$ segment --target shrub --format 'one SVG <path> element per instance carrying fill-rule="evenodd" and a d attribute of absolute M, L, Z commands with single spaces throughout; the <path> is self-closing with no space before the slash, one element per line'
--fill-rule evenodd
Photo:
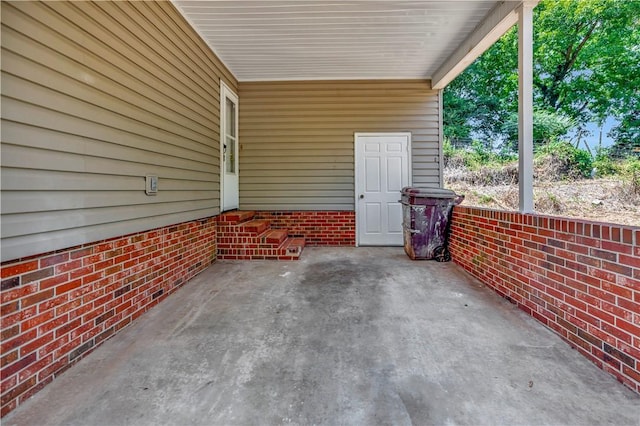
<path fill-rule="evenodd" d="M 482 204 L 489 204 L 495 201 L 493 197 L 489 195 L 483 194 L 481 194 L 479 198 L 479 203 Z"/>
<path fill-rule="evenodd" d="M 474 171 L 484 168 L 497 168 L 503 165 L 513 162 L 517 160 L 517 155 L 509 152 L 504 152 L 496 153 L 492 148 L 490 142 L 475 140 L 466 148 L 456 148 L 450 141 L 445 140 L 443 147 L 443 153 L 445 166 L 456 168 L 461 167 Z"/>
<path fill-rule="evenodd" d="M 550 180 L 577 179 L 583 177 L 589 177 L 593 168 L 593 160 L 590 154 L 586 151 L 577 148 L 564 140 L 559 142 L 551 142 L 539 147 L 536 154 L 536 161 L 541 171 L 538 177 L 544 179 Z"/>
<path fill-rule="evenodd" d="M 451 142 L 450 138 L 445 138 L 443 144 L 443 159 L 445 166 L 449 164 L 449 162 L 454 155 L 456 154 L 456 150 Z"/>
<path fill-rule="evenodd" d="M 593 162 L 593 165 L 597 172 L 597 176 L 610 176 L 618 174 L 620 171 L 620 167 L 618 163 L 612 158 L 611 153 L 609 148 L 599 148 L 597 152 L 596 156 Z"/>
<path fill-rule="evenodd" d="M 533 120 L 534 124 L 533 131 L 533 137 L 535 145 L 541 145 L 556 142 L 576 125 L 575 121 L 566 116 L 561 113 L 554 111 L 547 111 L 543 109 L 535 109 L 533 113 Z M 518 113 L 511 113 L 508 117 L 505 123 L 503 123 L 502 130 L 506 135 L 505 148 L 513 151 L 517 151 L 518 143 Z"/>
<path fill-rule="evenodd" d="M 635 196 L 640 196 L 640 159 L 636 158 L 629 157 L 621 163 L 621 175 L 625 186 L 628 187 L 630 193 Z"/>
<path fill-rule="evenodd" d="M 535 209 L 556 214 L 563 213 L 564 208 L 563 204 L 559 198 L 554 194 L 547 192 L 544 194 L 540 194 L 535 201 Z"/>
<path fill-rule="evenodd" d="M 485 165 L 491 162 L 492 153 L 490 149 L 486 147 L 483 143 L 477 140 L 474 140 L 469 148 L 464 149 L 455 149 L 453 146 L 445 148 L 450 152 L 449 160 L 457 165 L 461 159 L 463 166 L 470 170 L 476 170 Z"/>

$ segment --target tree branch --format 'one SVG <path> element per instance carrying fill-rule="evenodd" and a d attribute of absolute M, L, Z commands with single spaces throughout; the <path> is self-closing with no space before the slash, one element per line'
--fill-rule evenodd
<path fill-rule="evenodd" d="M 558 64 L 554 73 L 552 73 L 552 82 L 547 86 L 546 90 L 542 89 L 543 94 L 550 106 L 551 106 L 558 111 L 560 100 L 560 95 L 558 92 L 558 86 L 566 77 L 571 71 L 580 53 L 586 44 L 591 38 L 595 30 L 600 24 L 600 20 L 595 20 L 590 24 L 586 33 L 576 46 L 572 42 L 566 49 L 563 56 L 566 60 L 562 63 Z M 578 33 L 584 28 L 584 24 L 578 23 L 575 27 L 576 33 Z"/>
<path fill-rule="evenodd" d="M 571 69 L 575 63 L 580 52 L 584 47 L 586 43 L 590 40 L 596 28 L 600 25 L 600 21 L 596 19 L 592 24 L 588 31 L 582 39 L 575 50 L 573 55 L 567 65 L 567 71 Z"/>

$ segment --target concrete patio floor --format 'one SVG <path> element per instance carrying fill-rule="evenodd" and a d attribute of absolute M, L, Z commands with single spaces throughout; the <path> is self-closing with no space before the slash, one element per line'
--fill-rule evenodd
<path fill-rule="evenodd" d="M 587 424 L 640 425 L 640 397 L 600 370 L 541 325 L 473 279 L 454 264 L 409 260 L 400 248 L 307 248 L 299 262 L 254 261 L 250 262 L 219 261 L 109 341 L 4 419 L 2 425 L 223 425 L 290 424 L 497 425 Z"/>

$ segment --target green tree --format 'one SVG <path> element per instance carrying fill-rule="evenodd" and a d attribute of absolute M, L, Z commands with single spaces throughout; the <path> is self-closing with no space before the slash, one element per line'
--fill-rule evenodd
<path fill-rule="evenodd" d="M 608 134 L 614 138 L 615 142 L 609 151 L 610 155 L 615 158 L 623 158 L 633 156 L 640 158 L 640 110 L 636 110 L 626 115 L 618 126 L 617 126 Z"/>
<path fill-rule="evenodd" d="M 517 41 L 512 30 L 495 44 L 446 87 L 443 96 L 444 110 L 443 114 L 444 134 L 449 135 L 448 128 L 455 127 L 455 134 L 469 136 L 473 132 L 485 140 L 500 139 L 503 133 L 500 127 L 514 111 L 517 112 L 517 97 L 513 99 L 513 95 L 517 96 L 517 54 L 513 56 L 510 52 L 515 48 L 517 52 Z M 509 105 L 515 101 L 515 110 Z"/>
<path fill-rule="evenodd" d="M 534 128 L 533 129 L 533 138 L 536 145 L 545 144 L 557 141 L 570 130 L 575 127 L 575 122 L 571 119 L 559 112 L 552 112 L 542 109 L 536 109 L 533 113 Z M 517 151 L 518 137 L 518 117 L 516 112 L 508 116 L 501 128 L 505 138 L 504 143 L 505 147 L 512 151 Z"/>
<path fill-rule="evenodd" d="M 540 126 L 546 123 L 557 130 L 556 124 L 570 121 L 580 130 L 589 122 L 600 122 L 610 115 L 615 117 L 622 123 L 613 133 L 637 139 L 637 107 L 640 83 L 640 1 L 612 0 L 542 0 L 534 11 L 534 102 L 539 120 L 535 124 Z M 455 121 L 458 133 L 475 132 L 482 138 L 507 141 L 513 144 L 513 127 L 507 125 L 517 112 L 517 31 L 512 28 L 444 90 L 444 118 L 445 128 Z"/>

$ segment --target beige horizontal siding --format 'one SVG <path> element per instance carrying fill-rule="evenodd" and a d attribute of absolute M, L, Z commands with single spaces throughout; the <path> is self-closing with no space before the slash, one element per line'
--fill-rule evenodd
<path fill-rule="evenodd" d="M 237 81 L 169 2 L 2 2 L 2 260 L 8 260 L 217 214 L 219 210 L 219 94 L 220 78 L 237 92 Z M 145 175 L 159 175 L 159 192 L 157 196 L 145 195 Z"/>
<path fill-rule="evenodd" d="M 243 209 L 289 210 L 354 210 L 354 132 L 412 132 L 412 167 L 414 184 L 440 186 L 439 139 L 439 104 L 437 91 L 431 90 L 428 81 L 402 81 L 283 82 L 243 82 L 239 83 L 240 97 L 240 204 Z"/>

